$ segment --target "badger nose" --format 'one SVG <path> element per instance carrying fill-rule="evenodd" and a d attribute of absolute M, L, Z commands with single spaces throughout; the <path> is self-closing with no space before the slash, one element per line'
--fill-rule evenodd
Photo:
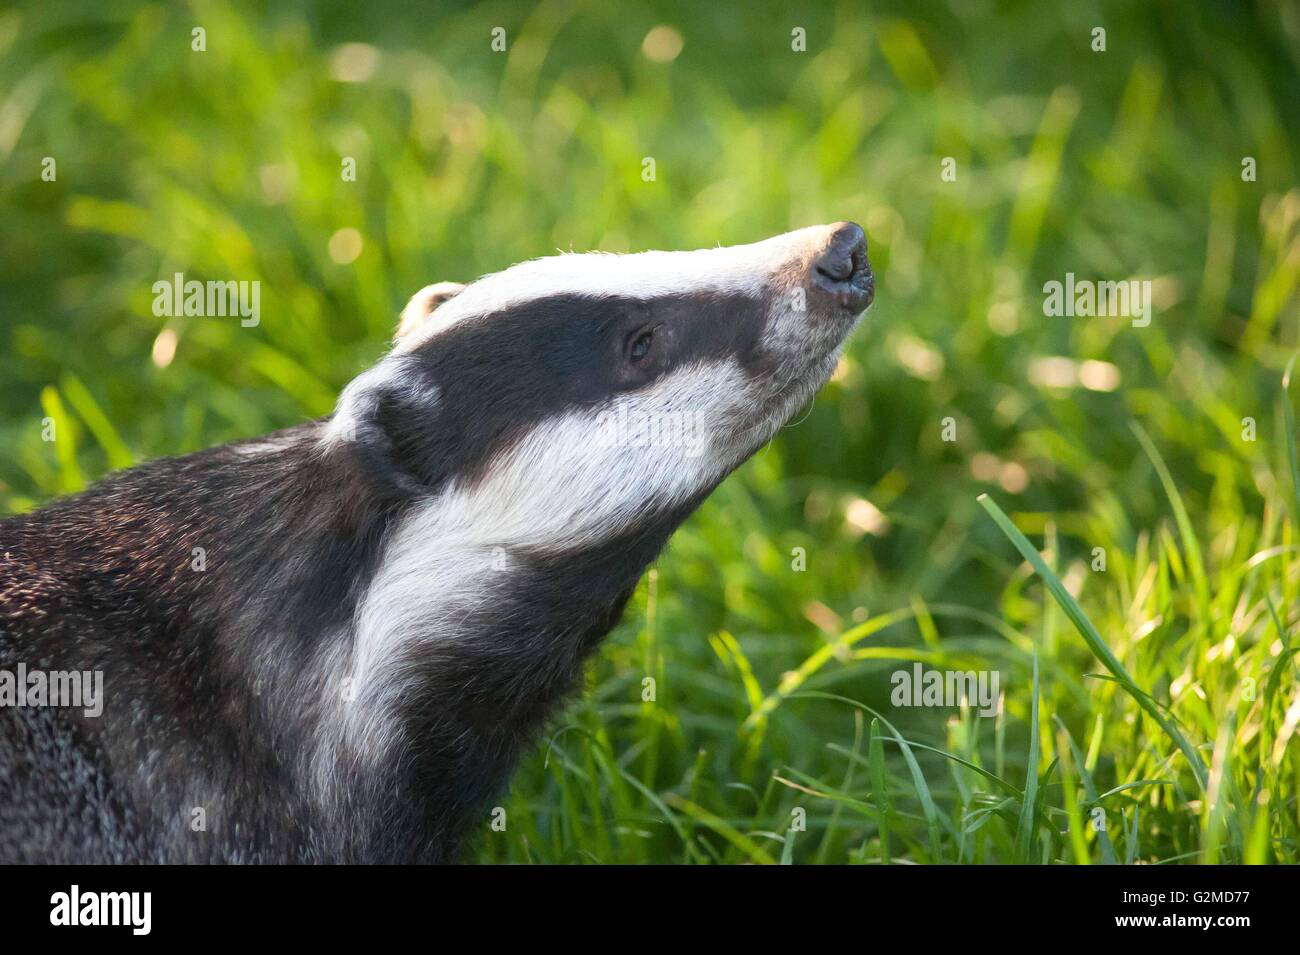
<path fill-rule="evenodd" d="M 837 305 L 855 313 L 863 310 L 871 303 L 874 293 L 874 278 L 868 261 L 866 236 L 861 226 L 852 222 L 842 222 L 828 227 L 828 235 L 824 247 L 814 256 L 811 264 L 812 280 L 814 286 L 829 294 Z"/>

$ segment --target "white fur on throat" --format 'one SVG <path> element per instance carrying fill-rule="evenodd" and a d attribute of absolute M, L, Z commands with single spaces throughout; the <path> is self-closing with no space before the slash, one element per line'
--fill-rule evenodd
<path fill-rule="evenodd" d="M 678 506 L 729 471 L 738 453 L 730 438 L 743 422 L 752 384 L 735 362 L 689 366 L 667 376 L 650 389 L 621 395 L 600 413 L 571 411 L 543 423 L 501 455 L 473 487 L 455 483 L 415 508 L 391 534 L 376 573 L 356 613 L 348 675 L 354 698 L 341 704 L 341 722 L 326 745 L 331 750 L 340 743 L 359 758 L 379 754 L 396 742 L 390 705 L 406 689 L 400 665 L 417 646 L 457 640 L 457 624 L 484 602 L 497 599 L 494 588 L 513 568 L 513 551 L 561 553 L 610 539 L 645 515 Z M 698 415 L 704 444 L 668 441 L 609 441 L 610 418 L 633 424 L 686 412 Z"/>

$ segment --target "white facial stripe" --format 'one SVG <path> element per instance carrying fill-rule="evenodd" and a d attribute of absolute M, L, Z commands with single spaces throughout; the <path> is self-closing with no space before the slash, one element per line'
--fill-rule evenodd
<path fill-rule="evenodd" d="M 651 388 L 618 396 L 597 413 L 579 409 L 545 422 L 495 462 L 477 487 L 453 490 L 453 512 L 479 535 L 486 544 L 560 551 L 608 539 L 651 509 L 671 507 L 686 500 L 723 469 L 715 442 L 724 435 L 727 416 L 738 414 L 748 394 L 748 379 L 735 363 L 688 366 L 664 377 Z"/>
<path fill-rule="evenodd" d="M 785 265 L 803 257 L 826 228 L 818 225 L 746 245 L 687 251 L 651 251 L 628 254 L 593 253 L 563 254 L 524 262 L 503 271 L 480 278 L 455 297 L 442 304 L 424 325 L 398 341 L 398 351 L 412 350 L 432 336 L 458 322 L 489 314 L 523 303 L 554 295 L 616 295 L 646 300 L 664 296 L 708 293 L 761 295 L 769 291 L 773 280 Z"/>

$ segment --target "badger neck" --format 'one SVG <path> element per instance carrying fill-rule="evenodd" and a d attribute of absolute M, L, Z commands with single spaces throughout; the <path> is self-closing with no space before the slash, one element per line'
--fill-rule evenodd
<path fill-rule="evenodd" d="M 0 525 L 0 541 L 31 574 L 0 585 L 0 613 L 9 629 L 27 639 L 28 657 L 56 660 L 66 669 L 104 669 L 108 699 L 96 728 L 124 797 L 145 811 L 152 804 L 208 807 L 212 823 L 204 840 L 195 839 L 184 813 L 150 816 L 150 831 L 194 858 L 243 857 L 238 833 L 259 832 L 256 857 L 268 860 L 433 860 L 453 858 L 459 836 L 484 821 L 518 756 L 581 679 L 583 662 L 617 621 L 641 574 L 698 499 L 614 533 L 591 533 L 545 546 L 518 514 L 507 520 L 464 487 L 404 499 L 382 489 L 346 453 L 319 453 L 313 424 L 248 443 L 155 462 L 113 477 L 84 494 Z M 24 594 L 34 587 L 72 604 L 61 629 L 26 611 Z"/>
<path fill-rule="evenodd" d="M 567 546 L 541 546 L 535 541 L 512 542 L 494 535 L 505 525 L 466 501 L 464 489 L 450 488 L 410 508 L 388 536 L 372 580 L 357 609 L 348 658 L 338 671 L 341 689 L 334 719 L 322 736 L 315 769 L 317 784 L 328 799 L 372 807 L 370 831 L 357 834 L 382 856 L 411 853 L 442 857 L 453 851 L 459 834 L 489 823 L 490 799 L 500 793 L 520 754 L 580 682 L 584 661 L 618 620 L 638 580 L 674 530 L 697 503 L 695 499 L 603 538 L 587 535 Z"/>

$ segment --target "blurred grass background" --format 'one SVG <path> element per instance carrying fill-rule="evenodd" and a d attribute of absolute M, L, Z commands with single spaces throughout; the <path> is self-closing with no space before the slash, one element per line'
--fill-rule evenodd
<path fill-rule="evenodd" d="M 673 2 L 144 4 L 54 0 L 0 8 L 0 511 L 22 511 L 132 462 L 250 436 L 329 412 L 339 388 L 383 352 L 405 298 L 432 280 L 465 280 L 553 250 L 688 248 L 746 242 L 807 224 L 853 218 L 867 227 L 879 293 L 835 378 L 810 409 L 720 489 L 677 536 L 592 668 L 590 685 L 513 783 L 505 831 L 485 829 L 474 850 L 482 861 L 1183 861 L 1296 861 L 1300 691 L 1290 645 L 1297 618 L 1296 506 L 1280 380 L 1296 344 L 1300 261 L 1300 9 L 1294 4 L 896 2 L 732 5 Z M 988 491 L 1032 540 L 1141 689 L 1180 728 L 1206 767 L 1205 778 L 1098 659 L 975 497 Z M 890 673 L 913 664 L 1001 671 L 1003 714 L 890 707 Z M 1069 273 L 1092 280 L 1152 279 L 1154 321 L 1044 317 L 1042 286 Z M 151 283 L 179 271 L 199 280 L 261 280 L 261 320 L 153 317 Z M 41 441 L 44 418 L 56 419 L 59 441 Z M 507 51 L 491 51 L 493 27 L 506 29 Z M 956 182 L 941 180 L 942 158 L 956 159 Z M 1257 181 L 1242 181 L 1243 157 L 1257 161 Z M 793 28 L 806 30 L 806 53 L 791 50 Z M 1106 52 L 1092 50 L 1093 28 L 1106 28 Z M 356 159 L 356 182 L 340 176 L 344 156 Z"/>

